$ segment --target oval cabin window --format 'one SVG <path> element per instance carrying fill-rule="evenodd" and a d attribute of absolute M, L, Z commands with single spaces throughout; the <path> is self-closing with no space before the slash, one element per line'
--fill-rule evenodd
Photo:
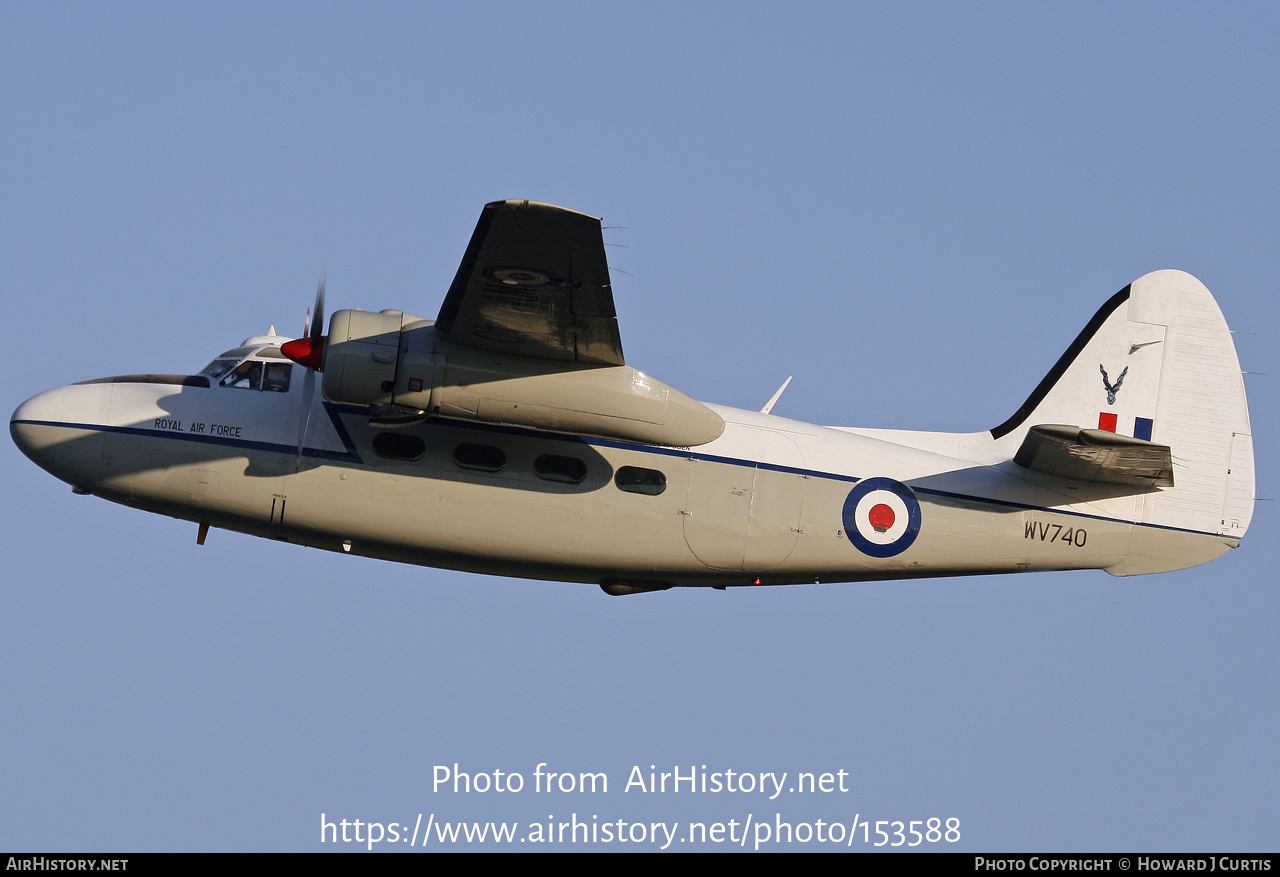
<path fill-rule="evenodd" d="M 463 443 L 456 447 L 453 456 L 454 462 L 462 468 L 490 472 L 500 471 L 505 465 L 506 459 L 505 453 L 500 449 L 495 447 L 469 443 Z"/>
<path fill-rule="evenodd" d="M 411 461 L 420 459 L 425 454 L 425 445 L 422 439 L 414 435 L 392 432 L 382 432 L 375 436 L 372 443 L 375 453 L 382 458 Z"/>
<path fill-rule="evenodd" d="M 665 475 L 660 471 L 639 467 L 625 466 L 618 469 L 614 480 L 617 487 L 622 491 L 656 496 L 664 492 L 666 485 Z"/>
<path fill-rule="evenodd" d="M 587 470 L 585 462 L 578 458 L 558 455 L 544 454 L 535 459 L 534 466 L 535 473 L 540 477 L 546 480 L 567 483 L 580 483 L 585 478 Z"/>

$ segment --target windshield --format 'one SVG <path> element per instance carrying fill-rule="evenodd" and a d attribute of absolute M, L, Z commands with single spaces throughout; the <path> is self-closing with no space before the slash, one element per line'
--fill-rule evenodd
<path fill-rule="evenodd" d="M 208 377 L 212 380 L 216 380 L 222 376 L 237 364 L 237 360 L 233 359 L 215 359 L 198 374 Z"/>
<path fill-rule="evenodd" d="M 266 362 L 253 358 L 228 358 L 224 356 L 214 360 L 199 373 L 208 378 L 212 381 L 220 381 L 221 386 L 276 392 L 288 392 L 290 384 L 292 364 L 285 362 Z M 277 351 L 268 348 L 273 354 Z"/>

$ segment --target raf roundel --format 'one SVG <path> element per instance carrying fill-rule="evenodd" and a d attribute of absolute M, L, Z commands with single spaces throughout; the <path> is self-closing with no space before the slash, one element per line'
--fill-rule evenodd
<path fill-rule="evenodd" d="M 895 556 L 908 549 L 918 536 L 921 522 L 921 509 L 918 501 L 909 487 L 892 479 L 881 477 L 863 479 L 851 490 L 844 504 L 843 519 L 847 536 L 858 550 L 871 557 L 884 558 Z"/>

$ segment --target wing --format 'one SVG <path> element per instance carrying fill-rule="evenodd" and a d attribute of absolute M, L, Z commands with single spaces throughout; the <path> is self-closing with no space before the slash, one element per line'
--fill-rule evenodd
<path fill-rule="evenodd" d="M 525 200 L 506 200 L 486 204 L 436 321 L 436 330 L 455 344 L 485 351 L 530 358 L 602 365 L 624 365 L 623 356 L 599 219 L 556 206 Z"/>

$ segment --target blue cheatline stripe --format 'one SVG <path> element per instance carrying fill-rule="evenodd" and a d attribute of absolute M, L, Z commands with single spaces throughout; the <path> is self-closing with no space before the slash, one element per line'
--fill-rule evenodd
<path fill-rule="evenodd" d="M 440 419 L 432 425 L 582 444 L 590 446 L 634 451 L 654 455 L 703 461 L 807 476 L 826 480 L 856 484 L 865 477 L 780 465 L 659 446 L 540 431 L 523 428 Z M 1224 534 L 1123 519 L 922 487 L 912 487 L 916 494 L 945 498 L 972 504 L 1046 513 L 1188 534 L 1232 538 Z M 24 420 L 11 422 L 66 428 L 111 432 L 165 439 L 195 441 L 274 453 L 297 454 L 296 446 L 272 443 L 165 432 L 139 428 L 43 421 Z M 363 409 L 335 405 L 325 402 L 324 406 L 347 449 L 343 453 L 313 448 L 304 448 L 304 456 L 341 462 L 364 463 L 342 422 L 338 414 L 367 415 Z"/>
<path fill-rule="evenodd" d="M 1143 522 L 1129 521 L 1119 518 L 1073 511 L 1050 507 L 1044 507 L 971 495 L 956 493 L 934 489 L 914 487 L 916 493 L 958 500 L 973 504 L 994 506 L 1029 511 L 1034 511 L 1112 523 L 1119 523 L 1148 528 L 1199 535 L 1204 535 L 1225 538 L 1237 538 L 1218 533 Z"/>
<path fill-rule="evenodd" d="M 348 458 L 358 462 L 363 462 L 356 447 L 340 417 L 340 413 L 353 413 L 341 410 L 350 406 L 339 406 L 323 401 L 322 405 L 345 448 Z M 308 452 L 304 448 L 304 456 Z M 359 413 L 364 414 L 361 410 Z"/>
<path fill-rule="evenodd" d="M 11 421 L 17 423 L 89 431 L 97 431 L 152 438 L 199 443 L 261 452 L 286 454 L 292 456 L 297 454 L 296 446 L 277 443 L 173 432 L 143 428 L 80 423 L 29 420 Z M 316 448 L 304 448 L 303 456 L 334 461 L 362 463 L 362 461 L 344 430 L 339 434 L 344 436 L 347 449 L 339 452 Z"/>

